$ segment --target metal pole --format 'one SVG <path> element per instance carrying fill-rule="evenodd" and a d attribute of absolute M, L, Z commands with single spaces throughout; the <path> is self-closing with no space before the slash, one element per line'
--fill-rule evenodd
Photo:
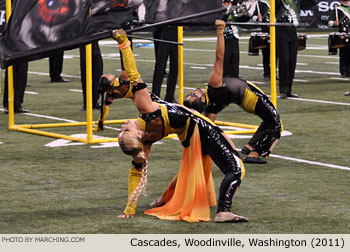
<path fill-rule="evenodd" d="M 183 105 L 184 95 L 184 81 L 183 64 L 183 28 L 184 27 L 180 26 L 178 28 L 178 42 L 182 44 L 182 45 L 178 45 L 178 75 L 179 79 L 178 83 L 179 87 L 179 104 Z"/>
<path fill-rule="evenodd" d="M 173 41 L 164 40 L 151 38 L 139 36 L 133 35 L 129 35 L 129 34 L 126 36 L 133 38 L 135 38 L 147 40 L 159 42 L 172 44 L 179 45 L 183 45 L 183 43 L 181 43 Z"/>
<path fill-rule="evenodd" d="M 7 73 L 8 81 L 7 79 L 8 89 L 8 103 L 9 121 L 9 127 L 10 129 L 13 125 L 14 127 L 14 91 L 13 72 L 13 66 L 9 66 L 7 69 Z M 7 23 L 11 15 L 11 0 L 6 0 L 6 21 Z"/>
<path fill-rule="evenodd" d="M 270 25 L 271 23 L 270 30 L 270 63 L 271 69 L 270 73 L 271 81 L 271 100 L 272 102 L 275 106 L 277 109 L 277 102 L 276 81 L 276 27 L 271 24 L 275 24 L 276 20 L 275 19 L 275 0 L 271 0 L 270 5 Z"/>
<path fill-rule="evenodd" d="M 86 48 L 86 108 L 87 128 L 87 143 L 91 143 L 93 139 L 92 130 L 92 44 L 87 44 L 85 50 Z"/>
<path fill-rule="evenodd" d="M 140 31 L 143 30 L 159 26 L 169 24 L 174 24 L 174 23 L 186 20 L 200 17 L 218 13 L 223 12 L 227 10 L 226 8 L 219 8 L 221 9 L 216 9 L 199 13 L 186 16 L 163 21 L 152 24 L 146 25 L 144 26 L 131 29 L 130 29 L 126 31 L 127 33 Z"/>

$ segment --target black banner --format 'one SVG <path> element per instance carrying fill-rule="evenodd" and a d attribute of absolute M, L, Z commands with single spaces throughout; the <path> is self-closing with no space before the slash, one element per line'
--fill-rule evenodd
<path fill-rule="evenodd" d="M 340 1 L 328 0 L 319 0 L 317 6 L 316 6 L 310 10 L 302 11 L 301 12 L 301 22 L 303 23 L 307 23 L 311 26 L 308 27 L 315 28 L 328 28 L 328 20 L 331 15 L 335 10 L 335 5 L 340 5 Z"/>
<path fill-rule="evenodd" d="M 189 0 L 185 1 L 173 0 L 143 0 L 146 9 L 145 18 L 146 23 L 154 23 L 163 21 L 179 17 L 182 17 L 194 14 L 221 8 L 222 6 L 222 0 Z M 215 19 L 217 19 L 221 13 L 208 16 L 187 20 L 181 23 L 183 25 L 203 25 L 214 24 Z"/>
<path fill-rule="evenodd" d="M 129 29 L 134 22 L 138 21 L 138 15 L 137 11 L 140 6 L 143 2 L 143 0 L 94 0 L 92 6 L 92 12 L 91 10 L 92 18 L 92 28 L 94 32 L 116 29 L 121 27 L 125 29 Z"/>
<path fill-rule="evenodd" d="M 56 51 L 73 49 L 96 40 L 110 37 L 110 29 L 120 28 L 134 10 L 133 8 L 142 3 L 142 0 L 25 0 L 15 0 L 13 6 L 13 11 L 6 29 L 0 39 L 0 60 L 2 67 L 6 67 L 19 61 L 28 61 L 35 60 L 47 57 Z M 105 33 L 100 36 L 101 31 L 109 31 Z M 92 10 L 93 16 L 90 16 L 90 7 Z"/>

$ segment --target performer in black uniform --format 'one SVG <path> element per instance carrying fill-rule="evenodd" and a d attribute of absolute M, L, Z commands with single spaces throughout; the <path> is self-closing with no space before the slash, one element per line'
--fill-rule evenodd
<path fill-rule="evenodd" d="M 297 60 L 297 32 L 296 27 L 300 21 L 300 9 L 308 9 L 317 4 L 316 0 L 276 0 L 276 18 L 278 23 L 287 23 L 292 25 L 290 26 L 277 26 L 276 31 L 276 39 L 278 52 L 279 62 L 279 90 L 281 99 L 285 99 L 289 97 L 298 97 L 297 94 L 292 93 L 292 86 L 295 73 L 296 64 Z"/>
<path fill-rule="evenodd" d="M 270 0 L 258 0 L 257 7 L 254 13 L 254 15 L 252 19 L 253 21 L 257 21 L 265 23 L 269 23 L 270 21 Z M 270 46 L 267 47 L 262 49 L 263 67 L 263 76 L 265 81 L 269 81 L 270 79 Z M 265 33 L 269 33 L 269 27 L 267 26 L 262 26 L 261 28 L 261 32 Z"/>
<path fill-rule="evenodd" d="M 169 57 L 170 63 L 169 68 L 169 72 L 167 76 L 167 85 L 165 99 L 163 100 L 170 102 L 175 102 L 175 92 L 178 74 L 178 46 L 174 44 L 167 43 L 157 42 L 156 57 L 156 61 L 153 78 L 152 87 L 152 92 L 158 96 L 160 96 L 161 90 L 161 86 L 163 82 L 164 73 L 166 72 L 166 68 L 168 59 Z M 163 26 L 161 34 L 161 39 L 164 40 L 177 42 L 178 36 L 177 26 Z"/>
<path fill-rule="evenodd" d="M 98 102 L 99 96 L 98 91 L 97 93 L 97 88 L 100 78 L 103 73 L 103 61 L 99 45 L 98 46 L 98 41 L 96 41 L 91 43 L 92 45 L 92 105 L 94 109 L 100 109 L 100 106 Z M 79 48 L 80 52 L 80 59 L 81 79 L 83 95 L 83 107 L 79 110 L 84 111 L 86 111 L 86 48 L 87 47 L 83 46 Z"/>
<path fill-rule="evenodd" d="M 63 63 L 64 51 L 61 51 L 54 54 L 49 57 L 49 70 L 50 78 L 51 82 L 68 82 L 68 80 L 61 77 L 61 75 L 63 67 Z"/>
<path fill-rule="evenodd" d="M 22 108 L 22 104 L 24 99 L 24 95 L 27 83 L 28 62 L 22 62 L 24 63 L 19 63 L 14 65 L 13 68 L 13 77 L 14 99 L 14 112 L 17 113 L 27 113 L 30 111 Z M 3 105 L 5 109 L 5 113 L 8 113 L 8 71 L 6 68 L 5 75 L 4 88 Z"/>
<path fill-rule="evenodd" d="M 249 113 L 253 113 L 259 116 L 263 121 L 247 145 L 242 148 L 242 153 L 247 155 L 242 162 L 264 164 L 266 160 L 258 158 L 260 155 L 267 158 L 280 137 L 282 129 L 282 124 L 278 112 L 273 104 L 261 90 L 251 82 L 235 78 L 222 78 L 223 66 L 222 64 L 224 55 L 225 48 L 224 44 L 218 41 L 216 51 L 216 59 L 214 64 L 214 68 L 209 78 L 207 91 L 206 95 L 200 88 L 192 91 L 184 102 L 184 105 L 194 109 L 201 113 L 204 111 L 207 116 L 214 122 L 217 114 L 231 103 L 235 103 Z"/>
<path fill-rule="evenodd" d="M 240 59 L 239 44 L 239 29 L 237 26 L 231 25 L 227 25 L 225 28 L 224 36 L 225 40 L 225 51 L 223 67 L 223 76 L 226 77 L 234 77 L 238 78 L 239 76 L 239 63 Z M 225 14 L 227 15 L 221 18 L 226 21 L 234 22 L 236 21 L 232 14 L 230 15 L 229 15 Z M 223 0 L 223 7 L 229 7 L 231 3 L 231 0 Z"/>
<path fill-rule="evenodd" d="M 341 6 L 337 7 L 335 11 L 332 14 L 329 19 L 329 26 L 338 26 L 339 28 L 339 32 L 343 33 L 350 34 L 350 1 L 346 0 L 347 1 L 340 1 L 341 5 Z M 339 49 L 339 68 L 341 76 L 342 77 L 350 77 L 350 45 L 348 42 L 344 47 Z"/>
<path fill-rule="evenodd" d="M 215 222 L 238 222 L 247 221 L 246 217 L 238 216 L 230 212 L 232 204 L 232 199 L 236 192 L 243 178 L 244 171 L 244 167 L 233 144 L 220 128 L 216 126 L 207 118 L 195 111 L 174 103 L 169 103 L 159 100 L 156 102 L 152 101 L 150 95 L 137 70 L 133 54 L 130 48 L 130 44 L 124 30 L 116 30 L 112 32 L 113 36 L 118 42 L 123 54 L 126 71 L 131 84 L 135 103 L 140 115 L 137 121 L 129 121 L 123 126 L 119 138 L 119 143 L 123 151 L 128 154 L 133 155 L 133 165 L 138 171 L 142 170 L 149 154 L 152 144 L 171 133 L 176 133 L 184 147 L 191 145 L 189 140 L 194 132 L 195 128 L 198 128 L 200 136 L 202 149 L 202 154 L 208 154 L 225 175 L 220 187 L 217 214 L 215 218 Z M 217 22 L 217 31 L 218 43 L 224 43 L 223 33 L 225 24 L 222 20 Z M 129 218 L 135 215 L 136 207 L 128 204 L 123 214 L 118 217 L 122 218 Z M 105 75 L 112 87 L 119 86 L 119 83 L 113 75 Z M 130 175 L 131 177 L 136 176 L 134 170 Z M 107 106 L 111 106 L 111 100 L 109 100 Z"/>

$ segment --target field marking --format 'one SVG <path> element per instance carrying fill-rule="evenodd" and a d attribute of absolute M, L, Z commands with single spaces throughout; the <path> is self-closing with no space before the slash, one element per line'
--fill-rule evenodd
<path fill-rule="evenodd" d="M 332 168 L 344 170 L 346 170 L 350 171 L 350 167 L 343 166 L 330 164 L 326 163 L 316 162 L 317 161 L 312 161 L 296 158 L 295 158 L 284 156 L 273 154 L 271 154 L 270 157 L 273 157 L 286 160 L 302 163 L 306 163 L 308 164 L 320 166 Z"/>
<path fill-rule="evenodd" d="M 311 99 L 299 98 L 287 98 L 293 100 L 305 101 L 318 103 L 329 104 L 339 105 L 350 106 L 350 103 L 334 102 L 329 101 L 315 100 Z M 270 97 L 270 95 L 267 96 Z"/>
<path fill-rule="evenodd" d="M 25 91 L 25 94 L 32 94 L 36 95 L 40 93 L 29 91 Z"/>
<path fill-rule="evenodd" d="M 70 89 L 68 90 L 74 92 L 78 92 L 82 93 L 82 90 L 78 89 L 80 90 L 76 89 Z"/>
<path fill-rule="evenodd" d="M 296 79 L 292 80 L 296 82 L 301 82 L 305 83 L 310 82 L 308 80 Z"/>
<path fill-rule="evenodd" d="M 334 77 L 329 78 L 331 79 L 345 81 L 349 81 L 350 79 L 350 78 Z"/>

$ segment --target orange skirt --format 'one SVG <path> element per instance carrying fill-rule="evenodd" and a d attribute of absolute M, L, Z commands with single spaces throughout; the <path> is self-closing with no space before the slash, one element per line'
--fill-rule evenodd
<path fill-rule="evenodd" d="M 192 137 L 191 138 L 189 147 L 183 149 L 183 153 L 181 161 L 178 175 L 172 180 L 162 196 L 166 203 L 166 204 L 160 207 L 150 209 L 144 212 L 145 214 L 155 216 L 161 219 L 172 220 L 181 220 L 189 222 L 210 221 L 210 207 L 216 205 L 216 198 L 214 184 L 211 172 L 212 168 L 212 160 L 208 155 L 202 156 L 201 144 L 198 126 L 196 126 Z"/>

